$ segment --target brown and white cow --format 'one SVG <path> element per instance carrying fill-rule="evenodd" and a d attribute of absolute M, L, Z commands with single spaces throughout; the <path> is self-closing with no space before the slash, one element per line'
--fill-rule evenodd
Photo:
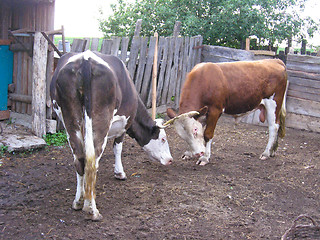
<path fill-rule="evenodd" d="M 243 114 L 251 111 L 257 108 L 261 110 L 260 116 L 260 121 L 264 122 L 267 118 L 269 129 L 269 139 L 265 151 L 261 154 L 260 159 L 265 159 L 274 155 L 278 145 L 278 136 L 283 138 L 285 134 L 285 97 L 287 85 L 287 77 L 286 68 L 284 64 L 281 60 L 274 59 L 253 61 L 246 61 L 227 63 L 201 63 L 195 66 L 188 75 L 182 89 L 179 106 L 179 115 L 176 114 L 172 108 L 167 109 L 167 114 L 171 119 L 163 125 L 173 124 L 179 136 L 183 139 L 190 145 L 191 151 L 187 151 L 183 156 L 189 158 L 194 157 L 198 159 L 197 164 L 204 165 L 209 162 L 211 146 L 215 128 L 218 120 L 222 113 L 230 114 L 236 117 Z"/>
<path fill-rule="evenodd" d="M 172 158 L 166 136 L 161 122 L 152 120 L 136 91 L 135 87 L 123 62 L 115 57 L 95 52 L 87 51 L 83 53 L 68 53 L 60 58 L 52 80 L 50 91 L 54 109 L 62 121 L 67 132 L 69 143 L 74 156 L 74 160 L 77 176 L 77 188 L 73 209 L 81 209 L 93 215 L 91 220 L 100 220 L 102 216 L 97 209 L 95 199 L 95 186 L 98 164 L 109 138 L 115 138 L 114 143 L 115 165 L 114 172 L 116 178 L 126 179 L 121 160 L 122 142 L 126 132 L 142 146 L 152 160 L 156 160 L 165 165 L 171 164 Z M 81 203 L 84 197 L 83 209 Z"/>

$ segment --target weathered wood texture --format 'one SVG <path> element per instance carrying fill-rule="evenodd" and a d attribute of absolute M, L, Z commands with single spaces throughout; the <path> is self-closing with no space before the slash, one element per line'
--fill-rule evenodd
<path fill-rule="evenodd" d="M 32 65 L 33 73 L 33 77 L 32 100 L 32 130 L 35 135 L 41 138 L 46 132 L 46 81 L 43 80 L 46 79 L 46 64 L 42 63 L 47 61 L 48 47 L 48 43 L 44 36 L 40 32 L 36 32 L 34 37 L 33 66 Z"/>
<path fill-rule="evenodd" d="M 297 55 L 289 54 L 287 57 L 287 68 L 289 85 L 286 102 L 287 113 L 286 126 L 294 128 L 312 131 L 316 132 L 320 132 L 320 57 L 301 55 Z M 243 61 L 261 59 L 261 54 L 258 58 L 254 52 L 214 46 L 204 46 L 202 53 L 202 61 L 215 62 L 220 62 Z M 260 123 L 259 118 L 260 110 L 256 110 L 241 118 L 242 122 L 267 126 L 267 123 Z M 270 58 L 270 56 L 266 56 L 266 58 Z"/>
<path fill-rule="evenodd" d="M 202 39 L 201 35 L 193 37 L 159 37 L 158 49 L 157 66 L 158 71 L 157 78 L 157 106 L 168 104 L 174 107 L 178 107 L 178 101 L 180 97 L 180 91 L 186 75 L 196 64 L 200 62 L 201 51 Z M 151 95 L 153 61 L 155 50 L 156 37 L 148 37 L 133 36 L 130 47 L 129 45 L 129 39 L 125 37 L 115 37 L 103 40 L 101 47 L 100 52 L 116 56 L 120 58 L 126 65 L 135 84 L 136 88 L 139 93 L 141 98 L 147 107 L 151 107 L 152 103 L 152 93 Z M 71 49 L 75 52 L 80 52 L 86 49 L 97 50 L 97 47 L 92 48 L 94 39 L 76 39 Z M 92 44 L 87 42 L 92 40 Z M 82 46 L 88 46 L 85 48 Z"/>

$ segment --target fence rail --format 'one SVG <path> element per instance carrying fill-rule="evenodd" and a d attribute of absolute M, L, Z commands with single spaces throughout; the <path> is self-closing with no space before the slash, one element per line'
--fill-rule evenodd
<path fill-rule="evenodd" d="M 202 36 L 197 36 L 193 37 L 159 37 L 157 67 L 158 71 L 157 78 L 157 106 L 168 104 L 177 108 L 180 95 L 181 87 L 185 79 L 186 75 L 195 65 L 201 61 L 201 50 L 198 46 L 202 46 Z M 147 107 L 151 107 L 151 88 L 153 61 L 155 50 L 156 37 L 146 37 L 134 36 L 131 41 L 130 49 L 129 46 L 129 38 L 125 37 L 115 37 L 103 40 L 100 51 L 101 53 L 113 55 L 119 57 L 126 65 L 135 84 L 135 86 L 142 100 Z M 98 50 L 99 39 L 74 39 L 71 47 L 71 51 L 76 52 L 81 52 L 89 49 L 94 51 Z"/>

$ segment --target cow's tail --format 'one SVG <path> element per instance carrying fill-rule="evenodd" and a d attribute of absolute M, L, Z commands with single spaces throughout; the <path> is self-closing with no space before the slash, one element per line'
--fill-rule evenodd
<path fill-rule="evenodd" d="M 92 113 L 92 102 L 91 79 L 91 66 L 89 61 L 84 59 L 81 66 L 81 74 L 78 74 L 83 87 L 84 123 L 84 138 L 85 160 L 85 199 L 92 200 L 90 199 L 95 199 L 95 194 L 96 172 L 96 162 L 94 142 L 93 134 Z"/>
<path fill-rule="evenodd" d="M 287 81 L 286 85 L 286 89 L 284 95 L 280 112 L 280 127 L 279 125 L 278 135 L 280 138 L 284 138 L 285 136 L 285 126 L 286 110 L 286 100 L 287 94 L 289 83 L 289 81 Z"/>

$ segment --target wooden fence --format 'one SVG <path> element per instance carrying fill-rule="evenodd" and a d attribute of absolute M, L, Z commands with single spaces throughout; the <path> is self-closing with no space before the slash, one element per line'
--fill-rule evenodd
<path fill-rule="evenodd" d="M 287 65 L 289 85 L 287 100 L 287 126 L 299 129 L 309 130 L 311 131 L 320 132 L 320 57 L 301 55 L 297 55 L 289 54 L 287 58 Z"/>
<path fill-rule="evenodd" d="M 202 36 L 197 36 L 193 37 L 159 37 L 157 67 L 158 71 L 157 78 L 157 106 L 166 105 L 177 107 L 180 96 L 180 90 L 186 75 L 196 64 L 200 62 L 201 54 L 201 50 L 198 46 L 202 45 Z M 111 39 L 106 39 L 102 41 L 101 49 L 98 49 L 99 39 L 75 39 L 72 44 L 71 51 L 76 52 L 81 52 L 89 49 L 95 51 L 99 50 L 101 53 L 110 54 L 119 57 L 126 65 L 135 84 L 137 90 L 142 100 L 147 107 L 151 107 L 151 89 L 153 61 L 155 50 L 156 37 L 146 37 L 134 36 L 129 49 L 129 38 L 125 37 L 115 37 Z"/>

